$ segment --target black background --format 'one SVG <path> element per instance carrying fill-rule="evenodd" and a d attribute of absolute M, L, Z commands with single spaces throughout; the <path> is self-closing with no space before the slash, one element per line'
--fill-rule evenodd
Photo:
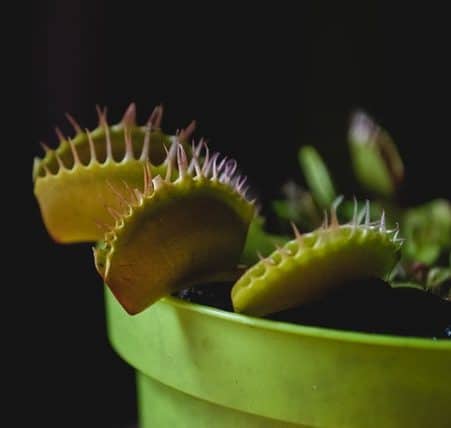
<path fill-rule="evenodd" d="M 331 167 L 339 188 L 353 190 L 345 136 L 350 112 L 357 107 L 363 107 L 390 131 L 398 145 L 407 166 L 406 200 L 413 203 L 449 194 L 449 157 L 444 154 L 449 145 L 450 100 L 449 69 L 446 64 L 450 49 L 444 11 L 406 8 L 395 11 L 390 4 L 371 2 L 345 6 L 297 4 L 298 9 L 287 9 L 280 1 L 248 10 L 226 4 L 215 4 L 195 11 L 191 6 L 169 5 L 167 10 L 150 2 L 144 6 L 95 0 L 90 2 L 35 2 L 33 13 L 32 102 L 32 156 L 42 155 L 38 142 L 42 140 L 55 146 L 53 126 L 58 125 L 68 133 L 63 112 L 71 112 L 83 126 L 94 127 L 96 123 L 95 104 L 108 105 L 110 120 L 117 121 L 130 101 L 137 102 L 139 121 L 144 122 L 154 105 L 161 102 L 165 105 L 164 129 L 173 132 L 195 118 L 199 122 L 196 137 L 208 136 L 212 146 L 236 157 L 262 201 L 277 196 L 281 185 L 289 176 L 302 183 L 296 159 L 297 148 L 303 143 L 317 146 Z M 135 396 L 132 372 L 109 347 L 105 331 L 102 283 L 94 270 L 89 245 L 59 246 L 51 242 L 42 225 L 37 205 L 33 199 L 31 217 L 36 253 L 37 273 L 41 279 L 38 299 L 40 335 L 36 352 L 42 376 L 50 395 L 46 401 L 47 426 L 77 426 L 126 427 L 135 420 Z"/>

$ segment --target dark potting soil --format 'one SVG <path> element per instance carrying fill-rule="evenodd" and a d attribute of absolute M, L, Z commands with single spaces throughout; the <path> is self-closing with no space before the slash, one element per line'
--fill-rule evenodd
<path fill-rule="evenodd" d="M 192 287 L 175 293 L 174 296 L 184 300 L 224 310 L 233 312 L 233 307 L 230 295 L 231 289 L 233 284 L 229 283 L 219 283 L 217 284 L 207 285 L 200 287 Z"/>
<path fill-rule="evenodd" d="M 451 339 L 451 303 L 431 294 L 412 288 L 393 288 L 387 283 L 379 279 L 366 279 L 352 282 L 333 291 L 324 299 L 287 310 L 266 316 L 267 319 L 305 325 L 372 333 L 433 338 L 446 338 Z M 232 303 L 230 297 L 231 284 L 215 284 L 210 286 L 194 287 L 175 293 L 174 296 L 188 301 L 229 311 L 233 311 Z"/>

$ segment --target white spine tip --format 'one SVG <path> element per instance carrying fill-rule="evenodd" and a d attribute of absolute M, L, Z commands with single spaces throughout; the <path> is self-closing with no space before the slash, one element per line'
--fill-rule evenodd
<path fill-rule="evenodd" d="M 239 180 L 237 181 L 236 190 L 239 192 L 241 192 L 242 188 L 243 188 L 244 184 L 247 180 L 247 177 L 245 176 L 243 176 L 239 182 Z"/>
<path fill-rule="evenodd" d="M 177 161 L 179 173 L 179 177 L 182 179 L 186 176 L 188 165 L 188 163 L 186 153 L 182 145 L 178 143 L 177 152 Z"/>
<path fill-rule="evenodd" d="M 41 142 L 40 143 L 40 144 L 45 153 L 46 156 L 48 154 L 46 153 L 51 153 L 52 151 L 45 143 Z"/>
<path fill-rule="evenodd" d="M 369 200 L 366 200 L 365 205 L 365 216 L 364 223 L 365 227 L 369 227 L 370 223 L 370 204 Z"/>
<path fill-rule="evenodd" d="M 298 228 L 294 222 L 290 221 L 290 224 L 291 226 L 296 239 L 299 242 L 303 242 L 302 234 L 300 232 Z"/>
<path fill-rule="evenodd" d="M 73 127 L 76 134 L 80 134 L 84 132 L 83 131 L 81 127 L 74 117 L 69 114 L 70 113 L 65 113 L 65 116 L 71 125 Z"/>
<path fill-rule="evenodd" d="M 177 138 L 174 138 L 168 151 L 165 145 L 164 148 L 166 152 L 166 158 L 164 162 L 167 168 L 166 171 L 166 175 L 165 180 L 169 182 L 171 181 L 172 177 L 174 162 L 177 156 L 177 148 L 179 144 Z"/>
<path fill-rule="evenodd" d="M 213 161 L 212 170 L 212 175 L 211 179 L 212 181 L 216 181 L 218 176 L 217 159 L 219 158 L 217 158 Z"/>
<path fill-rule="evenodd" d="M 179 137 L 181 141 L 187 141 L 190 139 L 196 128 L 196 121 L 193 120 L 188 126 L 181 131 Z"/>
<path fill-rule="evenodd" d="M 65 139 L 65 138 L 61 130 L 57 127 L 55 127 L 55 132 L 60 143 L 64 141 Z"/>
<path fill-rule="evenodd" d="M 353 196 L 353 215 L 351 223 L 354 228 L 358 225 L 358 205 L 357 200 L 355 196 Z"/>
<path fill-rule="evenodd" d="M 163 115 L 163 105 L 159 105 L 154 108 L 154 109 L 149 117 L 148 121 L 147 123 L 151 125 L 151 127 L 156 129 L 160 129 Z"/>
<path fill-rule="evenodd" d="M 124 126 L 124 127 L 129 128 L 135 126 L 136 126 L 136 106 L 134 102 L 132 102 L 127 108 L 125 112 L 121 121 Z"/>
<path fill-rule="evenodd" d="M 379 229 L 381 232 L 385 232 L 386 230 L 385 210 L 384 212 L 383 210 L 382 213 L 380 223 Z"/>

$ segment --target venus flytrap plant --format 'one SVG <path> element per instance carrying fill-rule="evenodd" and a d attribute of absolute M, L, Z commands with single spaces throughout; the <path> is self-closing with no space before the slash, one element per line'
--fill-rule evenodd
<path fill-rule="evenodd" d="M 356 111 L 351 117 L 351 121 L 348 136 L 348 140 L 351 158 L 353 165 L 355 174 L 360 184 L 371 193 L 386 199 L 393 199 L 399 190 L 400 186 L 404 179 L 404 165 L 392 138 L 387 131 L 382 128 L 363 111 Z"/>
<path fill-rule="evenodd" d="M 56 128 L 59 144 L 55 150 L 43 145 L 46 154 L 43 159 L 36 158 L 33 167 L 34 192 L 38 200 L 44 222 L 51 236 L 57 241 L 63 243 L 96 241 L 102 238 L 104 225 L 108 226 L 112 225 L 110 212 L 115 212 L 121 209 L 120 204 L 111 185 L 116 188 L 128 187 L 142 189 L 144 164 L 150 161 L 153 174 L 164 174 L 167 167 L 165 162 L 166 152 L 176 137 L 165 134 L 160 130 L 163 110 L 160 105 L 154 109 L 145 126 L 136 126 L 136 112 L 135 105 L 131 103 L 118 125 L 108 125 L 106 109 L 97 109 L 99 120 L 98 127 L 92 131 L 84 130 L 72 116 L 66 115 L 76 134 L 72 138 L 66 137 Z M 178 134 L 178 140 L 185 144 L 194 130 L 195 123 L 193 122 Z"/>
<path fill-rule="evenodd" d="M 136 189 L 123 195 L 126 210 L 116 215 L 115 224 L 105 235 L 105 242 L 94 250 L 96 266 L 104 280 L 127 311 L 132 314 L 140 312 L 158 299 L 178 290 L 195 284 L 236 279 L 240 273 L 237 267 L 249 225 L 254 215 L 254 204 L 246 198 L 245 178 L 237 173 L 237 163 L 233 159 L 221 158 L 218 153 L 210 153 L 206 144 L 202 142 L 193 148 L 191 161 L 180 142 L 175 141 L 169 150 L 166 160 L 167 170 L 164 178 L 159 175 L 152 177 L 151 168 L 148 163 L 145 168 L 143 193 Z M 173 177 L 172 168 L 176 172 Z M 201 156 L 202 148 L 205 153 Z"/>
<path fill-rule="evenodd" d="M 246 198 L 246 178 L 238 173 L 235 161 L 210 152 L 204 140 L 191 147 L 186 144 L 194 129 L 194 122 L 175 136 L 169 136 L 161 132 L 162 107 L 158 106 L 154 109 L 145 126 L 137 127 L 135 105 L 131 104 L 118 125 L 109 126 L 105 110 L 98 109 L 99 127 L 92 131 L 84 130 L 72 117 L 68 117 L 76 132 L 75 138 L 66 138 L 57 130 L 60 143 L 57 149 L 51 150 L 44 146 L 46 153 L 45 158 L 34 160 L 33 175 L 36 195 L 47 230 L 58 242 L 100 241 L 94 251 L 97 269 L 125 309 L 132 313 L 138 313 L 159 298 L 189 284 L 236 278 L 237 267 L 249 224 L 254 214 L 254 204 Z"/>
<path fill-rule="evenodd" d="M 323 297 L 332 289 L 353 280 L 372 276 L 377 277 L 387 277 L 399 259 L 399 250 L 402 242 L 398 237 L 398 229 L 386 229 L 384 213 L 377 222 L 370 222 L 370 209 L 369 202 L 359 214 L 356 201 L 354 215 L 350 223 L 339 225 L 336 213 L 336 203 L 331 209 L 329 222 L 326 213 L 323 226 L 316 230 L 302 235 L 293 222 L 293 227 L 295 238 L 276 250 L 267 257 L 261 257 L 261 261 L 253 266 L 237 281 L 232 290 L 232 301 L 236 311 L 257 316 L 262 316 L 298 306 Z"/>
<path fill-rule="evenodd" d="M 448 261 L 451 255 L 451 203 L 445 199 L 435 199 L 414 207 L 401 205 L 399 197 L 402 193 L 402 186 L 404 179 L 404 166 L 393 140 L 388 133 L 371 118 L 362 111 L 357 111 L 352 117 L 348 140 L 354 172 L 363 188 L 378 200 L 379 204 L 386 209 L 390 219 L 399 221 L 402 232 L 407 244 L 403 246 L 400 268 L 397 274 L 392 279 L 395 286 L 397 282 L 412 284 L 415 288 L 418 284 L 425 290 L 432 292 L 446 299 L 451 299 L 450 289 L 451 281 L 448 273 L 450 265 Z M 437 271 L 444 273 L 436 275 Z M 423 272 L 420 276 L 419 271 Z"/>
<path fill-rule="evenodd" d="M 376 426 L 446 425 L 446 389 L 443 375 L 451 348 L 443 339 L 451 337 L 449 302 L 408 286 L 393 288 L 387 281 L 402 252 L 398 227 L 389 222 L 380 204 L 337 198 L 331 175 L 315 148 L 301 149 L 299 156 L 312 192 L 302 191 L 295 185 L 285 187 L 289 200 L 274 205 L 283 220 L 292 220 L 293 238 L 268 231 L 235 160 L 211 151 L 204 140 L 188 145 L 194 124 L 170 137 L 160 130 L 162 108 L 157 106 L 144 127 L 135 125 L 135 106 L 131 105 L 118 125 L 108 126 L 105 111 L 99 111 L 99 126 L 92 131 L 84 130 L 69 116 L 76 133 L 72 140 L 59 133 L 60 145 L 35 162 L 33 173 L 35 192 L 47 230 L 57 242 L 96 242 L 93 249 L 95 266 L 109 292 L 105 295 L 108 335 L 111 346 L 137 371 L 139 422 L 141 427 L 170 426 L 330 426 L 350 422 L 354 427 L 368 425 L 368 407 L 377 408 Z M 450 270 L 432 270 L 426 275 L 428 286 L 435 289 L 450 277 Z M 450 225 L 446 210 L 433 208 L 435 225 L 440 218 L 441 231 Z M 425 213 L 416 211 L 410 221 L 419 228 L 423 239 Z M 352 397 L 334 406 L 330 397 Z M 428 246 L 422 246 L 422 255 L 435 256 Z M 410 336 L 414 339 L 382 336 L 378 334 Z M 264 316 L 265 320 L 251 319 L 245 316 Z M 271 386 L 271 398 L 263 385 Z"/>
<path fill-rule="evenodd" d="M 390 135 L 363 111 L 357 111 L 351 117 L 348 135 L 348 142 L 352 167 L 360 188 L 360 193 L 371 199 L 371 217 L 375 218 L 385 211 L 387 225 L 393 228 L 399 223 L 401 233 L 406 239 L 406 245 L 402 246 L 400 263 L 389 278 L 393 286 L 406 285 L 432 292 L 451 300 L 450 288 L 451 282 L 449 273 L 451 249 L 451 203 L 445 199 L 436 199 L 415 207 L 410 207 L 400 203 L 404 179 L 404 165 L 396 146 Z M 292 183 L 291 188 L 295 186 L 298 200 L 293 200 L 292 195 L 285 191 L 287 199 L 273 201 L 273 208 L 286 227 L 289 220 L 294 221 L 306 231 L 316 228 L 315 219 L 335 194 L 332 177 L 325 163 L 314 147 L 304 146 L 299 151 L 299 161 L 308 187 L 307 191 Z M 340 217 L 346 221 L 352 219 L 353 201 L 347 198 L 340 207 Z"/>
<path fill-rule="evenodd" d="M 450 348 L 441 338 L 450 338 L 449 302 L 411 287 L 392 288 L 386 281 L 400 257 L 399 227 L 388 221 L 381 205 L 336 197 L 332 177 L 315 148 L 302 149 L 299 156 L 312 192 L 302 191 L 295 185 L 285 187 L 289 200 L 274 205 L 283 220 L 292 220 L 294 238 L 268 231 L 235 160 L 211 151 L 204 140 L 188 145 L 194 124 L 170 137 L 160 130 L 162 109 L 157 106 L 144 127 L 135 124 L 135 106 L 131 105 L 118 125 L 108 126 L 105 111 L 99 111 L 99 127 L 88 132 L 69 116 L 76 133 L 72 140 L 59 133 L 60 145 L 35 162 L 33 173 L 35 192 L 47 230 L 57 242 L 96 242 L 93 249 L 95 266 L 109 292 L 105 295 L 108 335 L 111 346 L 137 371 L 139 422 L 141 427 L 168 426 L 281 426 L 334 426 L 351 421 L 357 427 L 367 424 L 369 402 L 374 407 L 374 390 L 381 399 L 375 402 L 378 426 L 423 424 L 446 421 L 441 409 L 446 408 L 443 379 Z M 450 278 L 450 270 L 430 270 L 426 278 L 431 288 Z M 433 210 L 443 228 L 449 224 L 446 210 Z M 349 395 L 353 398 L 334 407 L 329 397 Z M 419 212 L 410 220 L 423 231 L 424 213 Z M 268 390 L 261 385 L 270 385 L 276 394 L 268 399 Z M 413 340 L 378 335 L 416 336 Z M 411 415 L 411 401 L 420 407 Z M 368 388 L 362 381 L 362 372 L 369 379 Z M 265 320 L 250 319 L 245 316 L 265 316 Z M 392 405 L 393 390 L 400 399 Z M 298 393 L 302 395 L 303 406 L 299 406 Z M 234 311 L 245 315 L 229 314 L 222 311 Z"/>
<path fill-rule="evenodd" d="M 47 149 L 45 158 L 36 160 L 33 170 L 35 191 L 48 232 L 59 242 L 98 242 L 94 250 L 96 268 L 117 299 L 130 314 L 139 313 L 161 298 L 188 287 L 219 282 L 235 282 L 231 295 L 235 311 L 253 315 L 265 315 L 323 298 L 333 289 L 355 279 L 363 279 L 373 276 L 387 278 L 399 259 L 401 242 L 392 209 L 386 219 L 383 202 L 359 204 L 355 201 L 336 199 L 332 178 L 318 152 L 310 147 L 300 149 L 299 158 L 313 194 L 302 192 L 303 203 L 290 205 L 291 212 L 283 202 L 277 206 L 287 219 L 299 208 L 299 215 L 292 219 L 302 225 L 303 235 L 293 223 L 295 240 L 283 235 L 269 234 L 264 229 L 264 218 L 255 216 L 255 203 L 249 200 L 245 177 L 239 174 L 236 161 L 211 152 L 204 140 L 188 146 L 188 140 L 194 130 L 194 123 L 172 137 L 161 132 L 162 107 L 156 107 L 144 126 L 137 126 L 135 107 L 132 103 L 117 126 L 108 124 L 105 111 L 98 110 L 99 126 L 92 131 L 84 130 L 71 116 L 67 116 L 75 130 L 74 138 L 66 138 L 58 131 L 60 143 L 55 150 Z M 387 185 L 392 171 L 401 171 L 399 162 L 388 169 L 384 167 L 384 155 L 368 144 L 377 160 L 375 164 Z M 358 138 L 370 135 L 386 135 L 381 131 L 363 132 L 368 123 L 360 118 L 352 134 L 359 145 L 358 163 L 365 159 Z M 449 271 L 435 270 L 427 276 L 428 288 L 440 287 L 449 278 Z M 449 212 L 441 207 L 439 214 L 441 230 L 449 229 Z M 316 224 L 322 209 L 331 207 L 329 215 L 325 214 L 322 227 L 306 229 L 305 224 Z M 397 193 L 392 188 L 384 185 L 383 199 Z M 446 247 L 448 237 L 439 233 L 440 249 Z"/>

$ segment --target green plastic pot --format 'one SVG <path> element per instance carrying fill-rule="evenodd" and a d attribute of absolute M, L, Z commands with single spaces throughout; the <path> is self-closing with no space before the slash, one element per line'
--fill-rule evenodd
<path fill-rule="evenodd" d="M 130 316 L 120 306 L 107 290 L 106 297 L 109 337 L 114 348 L 137 372 L 140 428 L 177 427 L 215 428 L 246 427 L 319 427 L 350 428 L 451 427 L 451 341 L 406 338 L 338 331 L 327 329 L 301 326 L 253 318 L 181 301 L 174 298 L 165 298 L 138 315 Z"/>

